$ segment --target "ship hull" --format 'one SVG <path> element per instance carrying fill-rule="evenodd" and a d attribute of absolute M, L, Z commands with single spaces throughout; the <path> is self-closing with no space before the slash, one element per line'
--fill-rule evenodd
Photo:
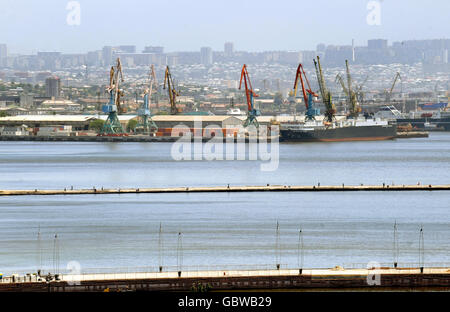
<path fill-rule="evenodd" d="M 435 124 L 437 128 L 443 129 L 445 131 L 450 131 L 450 117 L 438 118 L 433 118 L 429 117 L 431 118 L 405 118 L 397 119 L 397 123 L 400 124 L 410 124 L 414 127 L 420 129 L 424 129 L 425 127 L 425 123 L 427 122 L 433 124 Z"/>
<path fill-rule="evenodd" d="M 326 129 L 324 128 L 308 130 L 286 129 L 280 129 L 280 142 L 332 142 L 355 141 L 377 141 L 394 139 L 397 134 L 397 129 L 396 125 L 388 125 L 386 126 L 354 126 L 335 128 L 330 128 Z"/>

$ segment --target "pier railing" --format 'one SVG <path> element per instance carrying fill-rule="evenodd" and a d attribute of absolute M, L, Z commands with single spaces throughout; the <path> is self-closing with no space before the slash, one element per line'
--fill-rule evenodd
<path fill-rule="evenodd" d="M 124 267 L 98 268 L 84 268 L 79 272 L 75 272 L 67 270 L 60 270 L 57 274 L 60 279 L 73 282 L 96 279 L 101 280 L 161 278 L 190 277 L 195 277 L 202 276 L 206 277 L 239 276 L 245 277 L 256 276 L 265 276 L 269 271 L 271 276 L 275 276 L 292 275 L 299 274 L 300 268 L 291 265 L 281 264 L 278 269 L 275 264 L 247 265 L 233 265 L 196 265 L 174 266 L 163 266 L 161 271 L 158 266 Z M 366 263 L 346 263 L 341 266 L 330 267 L 326 268 L 313 268 L 305 267 L 301 268 L 303 275 L 310 275 L 312 271 L 343 270 L 390 269 L 394 269 L 393 263 L 377 263 L 371 266 Z M 0 279 L 0 283 L 16 283 L 39 282 L 45 282 L 49 273 L 54 279 L 55 271 L 43 269 L 41 276 L 37 276 L 36 273 L 22 273 L 18 272 L 4 277 Z M 397 263 L 397 270 L 419 270 L 421 264 L 411 262 Z M 450 263 L 440 262 L 425 263 L 424 267 L 428 269 L 450 268 Z"/>

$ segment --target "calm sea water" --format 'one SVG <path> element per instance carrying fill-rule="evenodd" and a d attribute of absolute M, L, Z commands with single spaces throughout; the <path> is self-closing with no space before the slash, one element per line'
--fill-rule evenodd
<path fill-rule="evenodd" d="M 393 224 L 398 223 L 399 263 L 419 263 L 419 228 L 424 227 L 425 265 L 450 264 L 450 192 L 328 193 L 144 194 L 88 196 L 0 197 L 0 272 L 7 273 L 35 271 L 41 261 L 41 267 L 51 271 L 54 261 L 54 235 L 58 233 L 59 267 L 63 269 L 70 260 L 79 262 L 83 270 L 116 270 L 120 267 L 156 267 L 161 264 L 174 267 L 181 262 L 183 267 L 206 266 L 214 267 L 266 265 L 274 267 L 278 252 L 282 266 L 298 267 L 300 253 L 304 253 L 304 267 L 364 266 L 372 260 L 387 265 L 393 261 Z M 375 142 L 281 144 L 279 169 L 272 172 L 261 172 L 260 161 L 176 161 L 170 157 L 171 143 L 112 143 L 0 142 L 0 189 L 28 189 L 112 187 L 181 186 L 293 184 L 297 185 L 326 184 L 417 184 L 450 184 L 450 133 L 432 133 L 430 138 Z M 160 222 L 163 228 L 163 248 L 159 248 L 158 235 Z M 303 231 L 303 248 L 299 248 L 299 228 Z M 277 248 L 276 221 L 280 224 L 279 243 Z M 41 233 L 40 248 L 37 239 L 38 227 Z"/>

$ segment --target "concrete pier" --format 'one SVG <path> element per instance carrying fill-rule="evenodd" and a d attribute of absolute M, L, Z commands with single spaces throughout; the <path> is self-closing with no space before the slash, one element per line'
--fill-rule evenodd
<path fill-rule="evenodd" d="M 5 136 L 0 135 L 0 141 L 20 141 L 43 142 L 141 142 L 164 143 L 170 143 L 177 142 L 181 138 L 176 136 L 159 136 L 139 135 L 117 136 Z M 235 137 L 216 137 L 213 139 L 217 142 L 221 142 L 225 143 L 228 141 L 249 143 L 249 137 L 244 137 L 236 138 Z M 197 140 L 204 143 L 211 141 L 212 138 L 208 137 L 195 138 L 192 135 L 189 141 L 185 136 L 183 140 L 194 142 Z M 273 140 L 278 141 L 278 137 L 269 137 L 254 138 L 256 142 L 270 142 Z"/>
<path fill-rule="evenodd" d="M 255 186 L 227 186 L 205 187 L 181 187 L 159 188 L 128 188 L 108 189 L 100 187 L 96 187 L 91 189 L 74 189 L 52 190 L 0 190 L 0 196 L 41 195 L 94 195 L 116 194 L 159 193 L 203 193 L 226 192 L 339 192 L 348 191 L 352 192 L 357 191 L 413 191 L 450 191 L 450 185 L 433 185 L 429 184 L 423 185 L 361 185 L 353 186 L 344 184 L 339 186 L 297 186 L 277 185 Z"/>
<path fill-rule="evenodd" d="M 397 134 L 396 138 L 402 139 L 403 138 L 427 138 L 429 137 L 429 133 L 425 131 L 398 131 Z"/>
<path fill-rule="evenodd" d="M 203 288 L 210 291 L 219 290 L 298 290 L 302 291 L 313 290 L 352 290 L 356 289 L 365 290 L 378 290 L 408 291 L 416 289 L 450 291 L 450 268 L 410 268 L 344 269 L 339 267 L 334 269 L 297 269 L 233 271 L 175 272 L 149 273 L 84 274 L 74 275 L 61 275 L 59 281 L 52 281 L 14 280 L 9 277 L 0 280 L 0 291 L 55 292 L 93 292 L 116 291 L 198 291 Z"/>

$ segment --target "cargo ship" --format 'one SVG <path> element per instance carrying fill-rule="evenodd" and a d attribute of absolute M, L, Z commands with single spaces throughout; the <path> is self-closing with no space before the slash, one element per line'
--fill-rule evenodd
<path fill-rule="evenodd" d="M 395 122 L 388 122 L 387 120 L 367 119 L 349 119 L 331 123 L 325 123 L 317 121 L 309 121 L 304 123 L 288 124 L 280 124 L 280 142 L 322 142 L 357 141 L 366 141 L 387 140 L 394 139 L 397 134 L 397 126 Z"/>
<path fill-rule="evenodd" d="M 407 125 L 411 125 L 415 129 L 431 131 L 450 131 L 450 111 L 446 110 L 430 111 L 423 110 L 419 111 L 413 111 L 406 114 L 401 113 L 393 106 L 384 106 L 373 116 L 385 119 L 394 120 L 400 125 L 404 126 Z M 444 104 L 439 103 L 441 108 Z M 427 107 L 425 104 L 421 107 Z"/>

